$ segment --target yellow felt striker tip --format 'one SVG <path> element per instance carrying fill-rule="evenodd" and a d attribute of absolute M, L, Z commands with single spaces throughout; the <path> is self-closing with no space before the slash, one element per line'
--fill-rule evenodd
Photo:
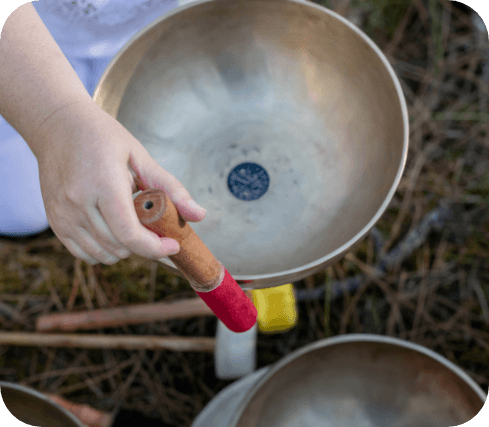
<path fill-rule="evenodd" d="M 266 289 L 252 290 L 253 301 L 257 311 L 257 318 L 259 330 L 265 333 L 283 332 L 292 328 L 297 322 L 296 297 L 295 299 L 293 284 L 288 284 L 280 286 Z"/>

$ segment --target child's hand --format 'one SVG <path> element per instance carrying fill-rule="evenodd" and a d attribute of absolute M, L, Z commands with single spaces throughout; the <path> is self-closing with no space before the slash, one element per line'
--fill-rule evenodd
<path fill-rule="evenodd" d="M 198 222 L 204 218 L 206 212 L 188 204 L 192 200 L 188 192 L 174 176 L 162 169 L 139 142 L 117 121 L 90 100 L 65 107 L 47 120 L 35 135 L 36 143 L 40 148 L 38 156 L 41 189 L 48 220 L 53 231 L 73 255 L 91 264 L 103 263 L 111 265 L 133 253 L 152 259 L 160 259 L 178 251 L 180 246 L 174 239 L 161 238 L 141 225 L 135 211 L 132 194 L 139 190 L 158 188 L 166 192 L 184 219 L 193 222 Z"/>

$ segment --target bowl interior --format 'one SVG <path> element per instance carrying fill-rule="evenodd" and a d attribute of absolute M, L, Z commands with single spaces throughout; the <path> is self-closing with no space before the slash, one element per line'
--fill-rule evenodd
<path fill-rule="evenodd" d="M 307 352 L 284 365 L 279 370 L 271 371 L 254 390 L 250 391 L 247 402 L 242 404 L 244 408 L 237 423 L 232 423 L 233 427 L 289 427 L 302 425 L 313 427 L 444 427 L 462 424 L 473 418 L 480 410 L 484 403 L 479 394 L 464 379 L 438 360 L 413 349 L 389 343 L 365 341 L 353 341 L 317 348 Z"/>
<path fill-rule="evenodd" d="M 140 141 L 161 166 L 181 181 L 198 203 L 208 210 L 205 220 L 191 225 L 202 240 L 233 275 L 276 274 L 326 260 L 364 236 L 370 222 L 382 213 L 398 182 L 404 163 L 407 146 L 403 100 L 392 73 L 377 49 L 353 26 L 325 9 L 308 3 L 279 0 L 245 0 L 229 2 L 218 0 L 198 3 L 169 15 L 137 36 L 110 66 L 98 88 L 95 99 L 104 109 L 112 114 Z"/>
<path fill-rule="evenodd" d="M 32 426 L 47 427 L 83 427 L 83 424 L 72 414 L 40 393 L 32 389 L 16 384 L 4 382 L 0 382 L 1 389 L 0 393 L 5 405 L 12 415 L 22 422 Z"/>

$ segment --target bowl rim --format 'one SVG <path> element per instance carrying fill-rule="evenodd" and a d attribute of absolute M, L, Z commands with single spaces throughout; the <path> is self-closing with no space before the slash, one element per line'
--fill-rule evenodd
<path fill-rule="evenodd" d="M 395 178 L 383 202 L 375 214 L 365 226 L 350 239 L 334 251 L 316 260 L 298 267 L 271 273 L 250 275 L 233 274 L 233 278 L 240 282 L 255 282 L 259 283 L 276 280 L 282 277 L 296 277 L 302 273 L 315 271 L 344 254 L 352 247 L 363 239 L 383 215 L 391 201 L 398 187 L 406 165 L 409 142 L 409 120 L 407 104 L 400 82 L 393 68 L 385 55 L 372 39 L 358 27 L 339 14 L 325 7 L 306 0 L 240 0 L 242 1 L 259 2 L 270 1 L 295 3 L 304 7 L 312 8 L 327 14 L 341 22 L 358 35 L 374 52 L 381 61 L 389 74 L 394 85 L 401 110 L 403 125 L 403 142 L 402 153 Z M 112 59 L 95 87 L 92 99 L 97 99 L 102 84 L 115 64 L 133 44 L 139 38 L 164 21 L 185 10 L 204 4 L 222 0 L 194 0 L 187 3 L 180 5 L 146 26 L 129 39 Z M 163 257 L 160 261 L 170 268 L 175 268 L 169 259 Z"/>
<path fill-rule="evenodd" d="M 43 394 L 33 388 L 10 382 L 4 381 L 0 381 L 0 399 L 3 400 L 1 396 L 1 389 L 5 387 L 5 389 L 10 389 L 22 392 L 30 395 L 50 405 L 62 413 L 72 421 L 74 426 L 85 427 L 83 423 L 73 414 L 69 411 Z M 3 404 L 7 409 L 10 412 L 4 401 Z"/>
<path fill-rule="evenodd" d="M 383 335 L 354 333 L 352 334 L 346 334 L 322 339 L 299 348 L 285 356 L 273 365 L 269 371 L 254 384 L 240 403 L 235 415 L 232 420 L 230 427 L 236 427 L 246 408 L 258 390 L 279 371 L 294 360 L 299 358 L 308 353 L 320 349 L 346 343 L 359 342 L 371 342 L 401 347 L 412 350 L 425 355 L 440 363 L 450 370 L 455 374 L 474 391 L 484 404 L 487 398 L 489 402 L 489 396 L 485 394 L 481 387 L 466 373 L 460 368 L 449 360 L 430 349 L 419 344 L 399 338 Z"/>

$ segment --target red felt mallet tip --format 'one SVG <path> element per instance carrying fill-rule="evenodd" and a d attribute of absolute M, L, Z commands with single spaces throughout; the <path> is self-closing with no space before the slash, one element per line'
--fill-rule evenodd
<path fill-rule="evenodd" d="M 252 328 L 256 322 L 257 316 L 257 310 L 253 303 L 226 269 L 224 267 L 224 277 L 221 283 L 216 288 L 209 292 L 196 292 L 222 322 L 233 332 L 244 332 Z"/>

